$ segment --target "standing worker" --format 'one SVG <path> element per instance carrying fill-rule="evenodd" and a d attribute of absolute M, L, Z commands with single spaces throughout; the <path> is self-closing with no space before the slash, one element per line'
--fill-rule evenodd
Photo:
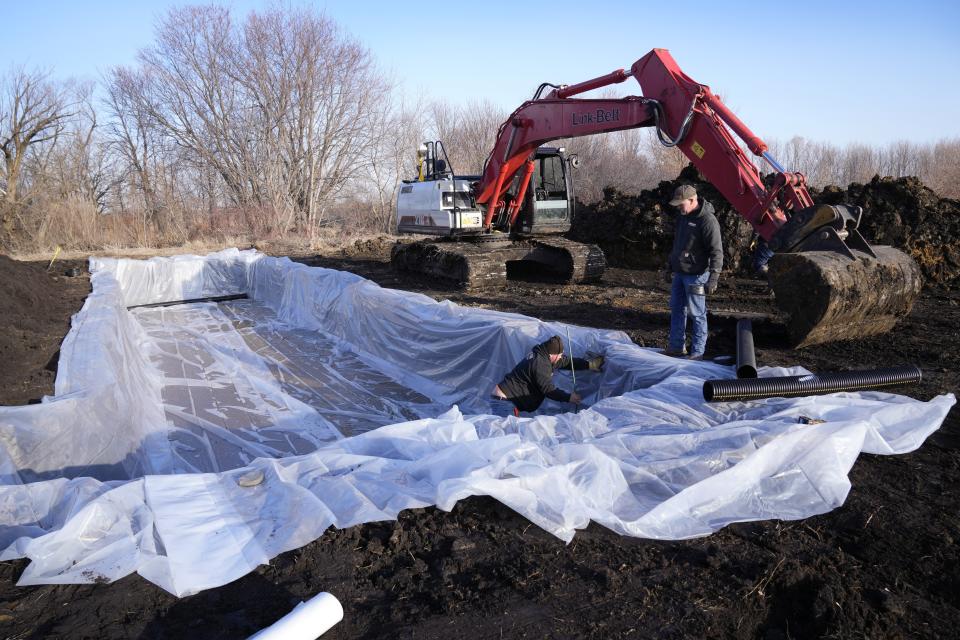
<path fill-rule="evenodd" d="M 555 387 L 552 377 L 557 369 L 566 368 L 583 369 L 598 371 L 604 366 L 604 356 L 598 356 L 588 360 L 563 356 L 563 342 L 559 336 L 555 336 L 536 346 L 493 390 L 493 397 L 500 400 L 508 400 L 515 405 L 515 416 L 518 411 L 532 412 L 538 409 L 546 397 L 560 402 L 581 403 L 582 397 L 575 392 L 568 393 Z"/>
<path fill-rule="evenodd" d="M 670 300 L 671 318 L 668 348 L 663 352 L 668 355 L 681 356 L 688 354 L 685 348 L 687 316 L 692 319 L 692 339 L 689 360 L 702 360 L 706 348 L 707 328 L 706 295 L 712 295 L 716 290 L 723 263 L 723 253 L 720 229 L 712 204 L 700 198 L 692 185 L 681 185 L 675 191 L 669 204 L 678 209 L 673 247 L 669 257 L 669 271 L 672 283 Z"/>

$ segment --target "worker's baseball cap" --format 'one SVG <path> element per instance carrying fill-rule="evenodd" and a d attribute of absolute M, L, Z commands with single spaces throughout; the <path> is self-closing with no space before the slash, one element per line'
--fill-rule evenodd
<path fill-rule="evenodd" d="M 685 200 L 696 197 L 697 195 L 696 189 L 690 185 L 682 185 L 677 187 L 672 198 L 668 203 L 672 206 L 676 206 Z"/>

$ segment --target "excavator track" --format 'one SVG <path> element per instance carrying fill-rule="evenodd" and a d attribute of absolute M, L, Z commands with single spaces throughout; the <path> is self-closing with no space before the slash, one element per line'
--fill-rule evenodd
<path fill-rule="evenodd" d="M 922 278 L 918 265 L 907 254 L 888 246 L 872 246 L 876 258 L 855 250 L 855 260 L 832 251 L 810 251 L 777 254 L 770 263 L 768 278 L 778 306 L 788 314 L 787 331 L 792 344 L 798 347 L 834 341 L 855 339 L 891 331 L 898 319 L 908 315 L 922 287 Z"/>
<path fill-rule="evenodd" d="M 585 283 L 596 282 L 600 280 L 606 268 L 606 259 L 601 249 L 595 245 L 576 242 L 560 237 L 533 238 L 530 242 L 540 249 L 544 256 L 539 262 L 556 264 L 559 271 L 568 273 L 567 281 L 577 283 Z"/>
<path fill-rule="evenodd" d="M 556 237 L 538 238 L 533 237 L 520 240 L 509 239 L 457 241 L 444 239 L 422 241 L 394 246 L 390 260 L 394 269 L 426 274 L 468 289 L 502 288 L 508 283 L 508 263 L 538 263 L 535 268 L 556 277 L 563 282 L 579 283 L 594 282 L 601 278 L 606 265 L 605 257 L 599 247 Z"/>

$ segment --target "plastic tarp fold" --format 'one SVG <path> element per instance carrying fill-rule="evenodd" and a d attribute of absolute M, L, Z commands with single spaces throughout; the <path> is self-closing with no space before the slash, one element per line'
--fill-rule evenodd
<path fill-rule="evenodd" d="M 136 573 L 179 596 L 228 583 L 275 556 L 319 538 L 326 529 L 395 518 L 402 509 L 434 505 L 447 510 L 466 496 L 491 495 L 566 542 L 592 520 L 630 537 L 677 539 L 706 535 L 732 522 L 770 518 L 799 519 L 828 511 L 843 503 L 850 488 L 847 473 L 860 453 L 896 454 L 914 450 L 939 426 L 955 401 L 952 393 L 924 402 L 889 393 L 842 393 L 818 397 L 707 404 L 701 394 L 703 379 L 731 376 L 731 367 L 673 359 L 633 345 L 624 333 L 549 323 L 518 315 L 460 306 L 407 292 L 384 289 L 353 274 L 309 267 L 250 251 L 227 250 L 213 255 L 133 260 L 91 259 L 93 289 L 63 344 L 55 394 L 38 405 L 0 408 L 0 559 L 30 558 L 19 584 L 92 582 Z M 570 330 L 574 354 L 601 353 L 608 359 L 604 372 L 578 375 L 577 388 L 589 406 L 575 414 L 548 400 L 539 415 L 514 418 L 506 404 L 489 400 L 491 387 L 538 342 Z M 127 310 L 129 306 L 246 293 L 246 300 Z M 238 480 L 255 469 L 263 473 L 262 483 L 242 487 Z M 803 369 L 765 368 L 760 375 L 798 375 Z M 556 373 L 559 387 L 572 388 L 569 371 Z M 822 419 L 821 424 L 800 424 L 801 414 Z"/>

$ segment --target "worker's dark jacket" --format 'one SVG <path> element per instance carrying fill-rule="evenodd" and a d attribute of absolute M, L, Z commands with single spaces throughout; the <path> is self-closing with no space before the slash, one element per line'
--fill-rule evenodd
<path fill-rule="evenodd" d="M 531 353 L 512 370 L 497 386 L 520 411 L 532 412 L 538 409 L 545 397 L 562 402 L 569 402 L 570 394 L 555 387 L 553 380 L 553 372 L 558 369 L 570 369 L 571 357 L 564 355 L 555 364 L 551 363 L 545 342 L 536 346 Z M 589 361 L 579 358 L 572 358 L 574 370 L 589 369 Z"/>
<path fill-rule="evenodd" d="M 723 265 L 723 253 L 720 228 L 711 203 L 701 199 L 699 208 L 686 216 L 678 212 L 673 247 L 669 257 L 669 265 L 672 272 L 686 274 L 699 275 L 708 270 L 720 273 Z"/>

